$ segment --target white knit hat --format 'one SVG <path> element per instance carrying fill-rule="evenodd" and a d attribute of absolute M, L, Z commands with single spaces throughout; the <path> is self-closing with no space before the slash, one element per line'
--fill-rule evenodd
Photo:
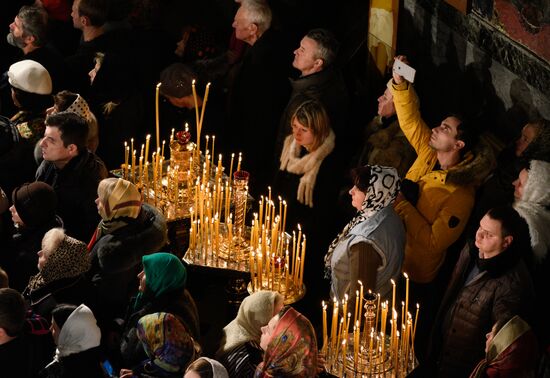
<path fill-rule="evenodd" d="M 43 95 L 49 95 L 52 91 L 52 81 L 50 75 L 44 66 L 39 63 L 32 60 L 23 60 L 11 65 L 8 72 L 9 80 L 10 85 L 23 91 Z"/>

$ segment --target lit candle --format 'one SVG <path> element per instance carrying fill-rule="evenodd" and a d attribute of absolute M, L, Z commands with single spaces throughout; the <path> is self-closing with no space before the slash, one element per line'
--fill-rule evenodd
<path fill-rule="evenodd" d="M 149 152 L 149 147 L 151 135 L 149 133 L 146 137 L 145 152 L 145 162 L 148 162 Z"/>
<path fill-rule="evenodd" d="M 327 306 L 324 301 L 322 301 L 323 317 L 323 336 L 322 353 L 325 354 L 326 352 L 327 343 L 328 339 L 327 328 L 327 314 L 326 309 L 327 311 Z"/>
<path fill-rule="evenodd" d="M 170 143 L 174 140 L 175 128 L 172 128 L 171 130 Z"/>
<path fill-rule="evenodd" d="M 200 133 L 199 135 L 200 122 L 198 104 L 198 99 L 196 91 L 195 80 L 194 78 L 192 81 L 192 91 L 194 103 L 195 112 L 196 118 L 197 138 L 197 149 L 200 153 Z"/>
<path fill-rule="evenodd" d="M 336 332 L 337 328 L 338 316 L 339 303 L 336 297 L 334 297 L 333 302 L 333 312 L 331 326 L 331 341 L 332 345 L 331 346 L 331 350 L 334 350 L 335 345 L 337 341 L 337 336 Z"/>
<path fill-rule="evenodd" d="M 287 208 L 287 204 L 285 200 L 283 200 L 284 211 L 283 220 L 283 225 L 282 229 L 283 233 L 285 232 L 286 228 L 286 224 Z"/>
<path fill-rule="evenodd" d="M 409 277 L 407 273 L 403 273 L 406 280 L 406 287 L 405 312 L 409 311 L 408 310 L 409 298 Z"/>
<path fill-rule="evenodd" d="M 132 159 L 131 172 L 132 182 L 134 182 L 135 184 L 136 179 L 135 175 L 136 171 L 135 166 L 136 168 L 136 150 L 132 150 Z M 133 138 L 132 140 L 132 146 L 133 144 Z"/>
<path fill-rule="evenodd" d="M 156 112 L 156 136 L 157 150 L 160 146 L 160 142 L 159 125 L 159 97 L 161 82 L 159 82 L 156 86 L 155 108 Z"/>
<path fill-rule="evenodd" d="M 199 130 L 202 130 L 203 121 L 204 119 L 205 109 L 209 94 L 210 87 L 211 83 L 209 81 L 206 86 L 205 93 L 202 103 L 201 115 L 199 123 Z"/>
<path fill-rule="evenodd" d="M 390 281 L 392 285 L 392 307 L 391 305 L 392 311 L 395 307 L 396 293 L 396 285 L 394 280 L 392 279 L 390 279 Z"/>
<path fill-rule="evenodd" d="M 302 252 L 301 256 L 301 260 L 300 275 L 299 290 L 301 290 L 302 289 L 304 273 L 305 252 L 306 250 L 306 238 L 304 234 L 301 251 Z"/>
<path fill-rule="evenodd" d="M 359 325 L 359 329 L 361 329 L 362 316 L 361 315 L 363 311 L 363 303 L 364 285 L 363 287 L 362 281 L 358 280 L 359 285 L 360 285 L 359 304 L 359 311 L 358 315 Z"/>
<path fill-rule="evenodd" d="M 165 154 L 165 140 L 162 141 L 162 146 L 161 155 L 164 160 Z"/>
<path fill-rule="evenodd" d="M 242 152 L 239 152 L 238 160 L 237 171 L 240 171 L 241 169 L 242 156 Z"/>

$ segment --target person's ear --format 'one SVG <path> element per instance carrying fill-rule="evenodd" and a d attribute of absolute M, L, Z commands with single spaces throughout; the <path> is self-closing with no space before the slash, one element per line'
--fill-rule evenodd
<path fill-rule="evenodd" d="M 314 62 L 314 67 L 317 68 L 322 69 L 324 65 L 324 60 L 320 58 L 317 58 Z"/>
<path fill-rule="evenodd" d="M 506 249 L 507 248 L 511 245 L 513 241 L 513 236 L 511 235 L 507 235 L 509 236 L 504 237 L 503 247 Z"/>
<path fill-rule="evenodd" d="M 78 155 L 78 147 L 74 144 L 69 144 L 67 148 L 70 155 L 71 156 L 73 157 Z"/>
<path fill-rule="evenodd" d="M 460 140 L 457 140 L 455 144 L 455 148 L 456 150 L 460 150 L 464 148 L 465 146 L 465 145 L 464 141 Z"/>
<path fill-rule="evenodd" d="M 256 34 L 258 33 L 258 25 L 254 23 L 251 23 L 249 26 L 250 33 L 255 35 Z"/>

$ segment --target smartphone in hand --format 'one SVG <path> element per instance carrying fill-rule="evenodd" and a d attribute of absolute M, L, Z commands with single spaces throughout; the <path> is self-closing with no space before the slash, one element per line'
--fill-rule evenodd
<path fill-rule="evenodd" d="M 402 61 L 395 58 L 394 62 L 393 69 L 401 76 L 406 80 L 411 83 L 415 82 L 414 81 L 416 70 L 408 65 Z"/>

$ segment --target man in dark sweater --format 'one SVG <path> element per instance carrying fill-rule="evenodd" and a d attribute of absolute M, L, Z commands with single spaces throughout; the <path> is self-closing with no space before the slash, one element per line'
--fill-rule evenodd
<path fill-rule="evenodd" d="M 85 119 L 71 112 L 61 112 L 46 118 L 46 131 L 40 145 L 44 160 L 36 172 L 36 180 L 45 182 L 53 187 L 58 197 L 58 203 L 57 212 L 64 221 L 67 234 L 79 240 L 88 241 L 91 237 L 100 219 L 95 203 L 97 196 L 97 187 L 100 181 L 107 177 L 108 173 L 104 164 L 97 156 L 86 149 L 88 127 Z"/>

